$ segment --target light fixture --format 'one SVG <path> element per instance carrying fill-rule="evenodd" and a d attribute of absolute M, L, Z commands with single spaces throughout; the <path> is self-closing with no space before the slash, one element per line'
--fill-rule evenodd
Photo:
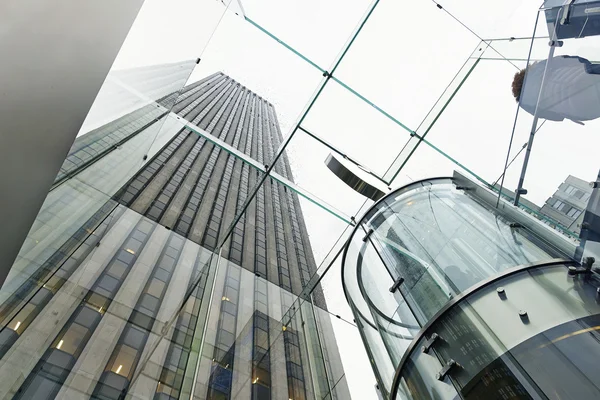
<path fill-rule="evenodd" d="M 58 349 L 62 349 L 61 348 L 64 342 L 64 340 L 60 340 L 56 348 Z"/>
<path fill-rule="evenodd" d="M 256 384 L 258 382 L 259 378 L 257 377 L 253 380 L 253 384 Z"/>
<path fill-rule="evenodd" d="M 116 371 L 117 374 L 119 374 L 122 368 L 122 364 L 121 366 L 120 364 Z"/>
<path fill-rule="evenodd" d="M 22 321 L 17 321 L 17 322 L 14 329 L 15 331 L 18 330 L 19 326 L 20 328 L 21 322 Z"/>
<path fill-rule="evenodd" d="M 225 369 L 228 369 L 229 365 L 230 364 L 226 364 Z"/>
<path fill-rule="evenodd" d="M 131 254 L 136 254 L 134 253 L 136 252 L 131 249 L 128 248 L 125 250 Z"/>
<path fill-rule="evenodd" d="M 230 299 L 228 297 L 224 296 L 222 297 L 222 301 L 230 301 Z"/>
<path fill-rule="evenodd" d="M 282 330 L 285 331 L 287 330 L 287 328 L 284 324 L 284 326 L 282 326 Z"/>

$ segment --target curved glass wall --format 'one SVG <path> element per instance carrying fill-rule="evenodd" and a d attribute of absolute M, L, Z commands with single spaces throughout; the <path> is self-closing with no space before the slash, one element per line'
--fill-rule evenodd
<path fill-rule="evenodd" d="M 449 309 L 424 331 L 399 368 L 393 390 L 398 389 L 395 399 L 453 398 L 476 399 L 508 398 L 527 399 L 591 399 L 600 397 L 600 382 L 593 362 L 600 354 L 600 306 L 597 293 L 600 281 L 594 273 L 569 276 L 565 263 L 529 268 L 488 285 L 466 297 Z M 432 341 L 427 353 L 421 349 Z M 430 341 L 433 335 L 437 336 L 438 340 Z"/>
<path fill-rule="evenodd" d="M 394 374 L 409 347 L 424 326 L 450 302 L 483 282 L 519 266 L 542 264 L 570 257 L 558 250 L 538 233 L 546 227 L 538 221 L 514 207 L 511 213 L 505 212 L 503 207 L 495 208 L 487 203 L 480 188 L 461 186 L 465 183 L 452 178 L 438 178 L 413 183 L 392 193 L 377 203 L 360 221 L 349 242 L 344 256 L 343 279 L 347 298 L 358 324 L 381 388 L 389 395 Z M 423 383 L 424 387 L 432 389 L 436 386 Z M 438 396 L 430 393 L 431 398 Z"/>

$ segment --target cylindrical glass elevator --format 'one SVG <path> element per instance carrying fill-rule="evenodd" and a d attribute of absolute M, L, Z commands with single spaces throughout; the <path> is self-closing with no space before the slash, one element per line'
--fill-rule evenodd
<path fill-rule="evenodd" d="M 382 393 L 389 399 L 526 399 L 530 398 L 583 399 L 600 398 L 600 379 L 592 362 L 600 358 L 600 324 L 599 281 L 594 273 L 580 266 L 573 258 L 577 243 L 555 232 L 534 216 L 501 200 L 498 204 L 496 194 L 456 174 L 453 178 L 438 178 L 413 183 L 389 194 L 374 205 L 359 222 L 344 252 L 343 265 L 343 282 L 346 295 L 367 350 Z"/>

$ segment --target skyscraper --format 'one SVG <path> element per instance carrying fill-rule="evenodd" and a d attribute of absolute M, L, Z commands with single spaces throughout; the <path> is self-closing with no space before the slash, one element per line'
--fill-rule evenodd
<path fill-rule="evenodd" d="M 276 399 L 349 398 L 333 331 L 321 289 L 317 287 L 309 297 L 302 292 L 317 270 L 297 195 L 269 177 L 261 186 L 218 256 L 213 256 L 222 235 L 241 211 L 262 173 L 184 126 L 184 119 L 263 164 L 272 158 L 282 139 L 273 105 L 226 75 L 217 72 L 184 88 L 180 93 L 150 89 L 155 100 L 76 139 L 18 259 L 0 309 L 1 324 L 0 396 L 20 398 L 121 398 Z M 285 156 L 275 169 L 291 181 L 292 172 Z M 146 69 L 146 79 L 162 84 L 154 78 L 167 74 L 164 68 Z"/>

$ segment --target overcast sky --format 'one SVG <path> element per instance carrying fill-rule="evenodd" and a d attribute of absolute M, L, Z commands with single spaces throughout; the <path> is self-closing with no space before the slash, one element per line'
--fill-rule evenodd
<path fill-rule="evenodd" d="M 323 78 L 319 71 L 243 19 L 236 2 L 227 13 L 223 4 L 214 0 L 147 0 L 113 68 L 117 69 L 203 58 L 192 74 L 190 83 L 221 70 L 274 104 L 284 136 L 288 135 Z M 478 56 L 480 39 L 432 2 L 425 0 L 406 2 L 382 0 L 334 75 L 413 130 L 417 129 L 446 87 L 473 53 Z M 502 172 L 517 106 L 509 88 L 514 73 L 525 66 L 525 61 L 506 62 L 488 48 L 482 60 L 427 136 L 430 141 L 489 182 L 494 182 Z M 247 16 L 326 70 L 330 70 L 333 63 L 370 4 L 368 0 L 244 0 L 242 4 Z M 302 124 L 305 128 L 328 141 L 373 171 L 383 174 L 409 138 L 409 133 L 337 83 L 330 81 Z M 570 174 L 592 181 L 599 170 L 595 155 L 600 144 L 599 121 L 591 121 L 582 126 L 568 122 L 547 122 L 536 138 L 526 178 L 527 199 L 541 205 Z M 443 2 L 442 6 L 482 38 L 494 38 L 532 36 L 539 2 L 526 1 L 477 1 L 456 0 Z M 343 184 L 327 170 L 323 162 L 331 150 L 299 131 L 287 147 L 296 183 L 348 215 L 356 215 L 364 199 Z M 351 390 L 356 399 L 375 398 L 374 381 L 365 355 L 356 353 L 361 344 L 357 333 L 336 322 L 340 346 Z M 347 224 L 309 201 L 301 201 L 317 263 L 323 259 Z M 423 144 L 391 186 L 398 187 L 414 180 L 430 177 L 451 175 L 456 165 Z M 352 319 L 341 290 L 339 262 L 323 280 L 330 311 Z M 567 42 L 556 54 L 577 54 L 600 61 L 598 38 Z M 529 41 L 495 42 L 494 47 L 507 57 L 526 59 L 529 48 Z M 523 112 L 518 119 L 513 150 L 514 154 L 528 138 L 532 117 Z M 515 190 L 522 163 L 522 155 L 508 171 L 506 186 Z M 534 58 L 547 58 L 547 39 L 535 42 Z M 546 26 L 540 22 L 536 36 L 547 36 Z"/>

